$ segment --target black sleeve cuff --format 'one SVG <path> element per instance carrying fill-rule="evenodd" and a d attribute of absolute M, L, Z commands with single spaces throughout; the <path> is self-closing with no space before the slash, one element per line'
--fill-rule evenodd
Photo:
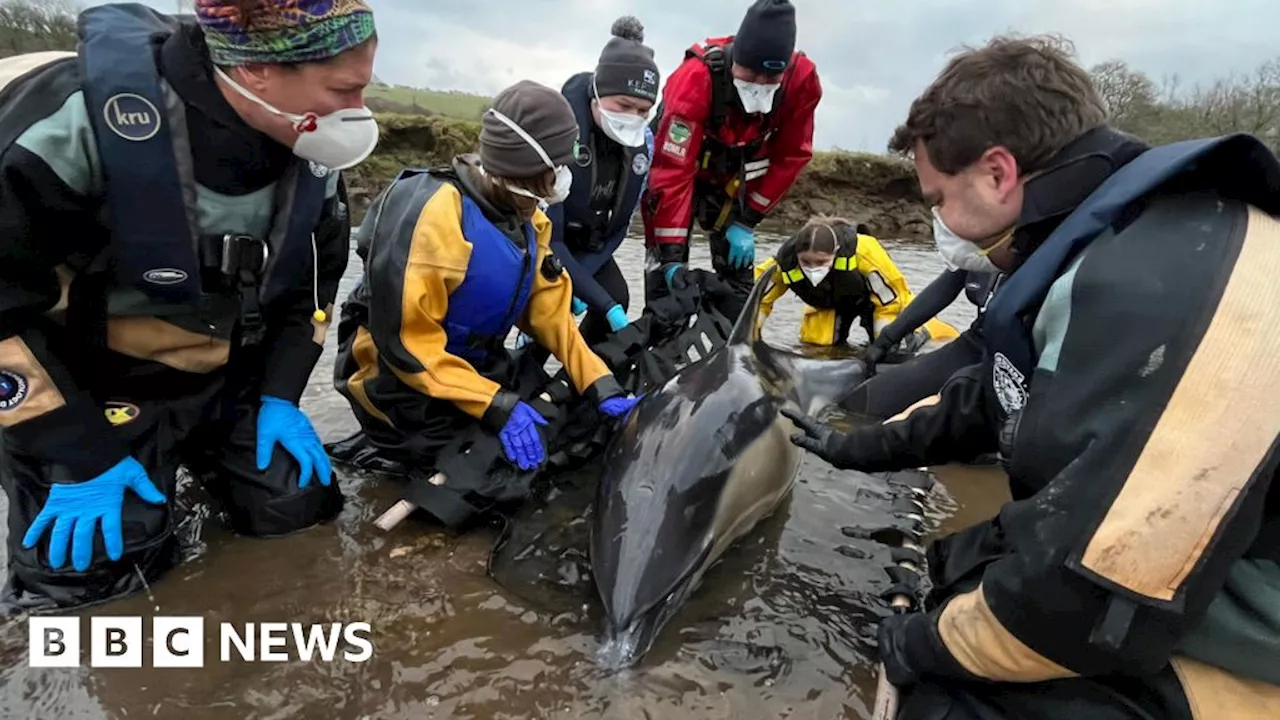
<path fill-rule="evenodd" d="M 298 404 L 311 374 L 322 352 L 323 348 L 312 341 L 309 335 L 305 340 L 280 338 L 266 354 L 261 394 L 280 398 Z"/>
<path fill-rule="evenodd" d="M 735 222 L 753 229 L 761 222 L 765 219 L 765 215 L 749 206 L 744 206 L 737 214 Z"/>
<path fill-rule="evenodd" d="M 520 395 L 506 390 L 499 390 L 493 397 L 481 420 L 484 425 L 495 432 L 499 431 L 504 427 L 517 403 L 521 401 Z"/>
<path fill-rule="evenodd" d="M 904 463 L 896 458 L 896 454 L 892 450 L 888 432 L 882 425 L 868 425 L 857 427 L 846 433 L 838 433 L 832 441 L 832 465 L 838 469 L 846 470 L 855 469 L 864 472 L 889 472 L 909 469 L 918 466 Z"/>
<path fill-rule="evenodd" d="M 881 624 L 878 631 L 879 652 L 889 681 L 896 686 L 908 686 L 927 678 L 951 680 L 976 681 L 981 680 L 968 672 L 953 657 L 943 643 L 937 628 L 937 614 L 912 613 L 886 618 Z"/>
<path fill-rule="evenodd" d="M 23 452 L 43 461 L 62 465 L 70 469 L 73 477 L 87 481 L 99 476 L 130 455 L 130 448 L 106 419 L 103 410 L 89 400 L 69 403 L 62 407 L 8 428 L 4 431 Z"/>
<path fill-rule="evenodd" d="M 655 245 L 652 249 L 659 264 L 664 266 L 672 263 L 685 264 L 685 252 L 686 244 L 682 242 L 680 243 L 663 243 Z"/>
<path fill-rule="evenodd" d="M 621 386 L 614 375 L 610 374 L 602 377 L 586 389 L 583 395 L 587 400 L 597 405 L 605 400 L 625 394 L 625 390 Z"/>

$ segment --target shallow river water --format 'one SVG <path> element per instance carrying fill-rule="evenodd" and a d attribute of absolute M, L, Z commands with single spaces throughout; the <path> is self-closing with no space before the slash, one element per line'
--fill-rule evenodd
<path fill-rule="evenodd" d="M 205 666 L 199 669 L 89 669 L 86 636 L 81 669 L 38 669 L 27 666 L 27 618 L 0 622 L 0 718 L 336 719 L 463 718 L 866 718 L 874 695 L 874 622 L 881 609 L 888 549 L 842 536 L 841 526 L 884 524 L 889 498 L 862 475 L 842 473 L 809 456 L 790 499 L 716 566 L 638 668 L 611 674 L 594 661 L 601 631 L 596 613 L 565 613 L 532 604 L 496 584 L 484 571 L 495 534 L 484 529 L 458 538 L 414 519 L 384 534 L 371 521 L 395 499 L 395 486 L 371 476 L 340 473 L 348 504 L 337 522 L 276 541 L 232 536 L 194 493 L 187 501 L 188 561 L 153 586 L 153 594 L 120 601 L 81 615 L 142 615 L 148 639 L 153 615 L 200 616 L 206 625 Z M 299 660 L 268 662 L 221 661 L 217 624 L 223 622 L 370 622 L 374 652 L 367 662 Z M 929 499 L 930 530 L 954 529 L 992 511 L 1003 492 L 991 471 L 947 468 L 938 471 L 945 483 Z M 325 441 L 344 437 L 356 427 L 346 404 L 332 389 L 334 330 L 302 402 Z M 887 246 L 917 293 L 942 267 L 929 246 L 889 242 Z M 766 339 L 780 347 L 795 346 L 801 304 L 787 296 L 766 325 Z M 636 295 L 641 295 L 642 242 L 633 238 L 617 255 Z M 962 329 L 971 320 L 973 308 L 961 299 L 942 315 Z M 362 268 L 354 253 L 338 299 L 344 299 Z M 705 242 L 694 246 L 694 265 L 709 268 Z M 773 252 L 777 239 L 761 240 L 758 258 Z"/>

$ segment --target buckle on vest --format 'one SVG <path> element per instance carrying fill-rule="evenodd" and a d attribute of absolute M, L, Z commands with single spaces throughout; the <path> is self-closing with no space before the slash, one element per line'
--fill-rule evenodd
<path fill-rule="evenodd" d="M 269 249 L 267 243 L 245 234 L 224 234 L 222 240 L 220 270 L 225 276 L 238 279 L 258 278 L 265 267 L 269 254 Z"/>

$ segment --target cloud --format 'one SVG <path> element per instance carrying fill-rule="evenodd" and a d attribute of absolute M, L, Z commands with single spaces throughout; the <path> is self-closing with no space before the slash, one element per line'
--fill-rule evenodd
<path fill-rule="evenodd" d="M 1205 82 L 1232 72 L 1247 73 L 1280 52 L 1274 38 L 1280 22 L 1280 4 L 1269 0 L 969 0 L 907 0 L 867 2 L 848 0 L 797 0 L 798 46 L 816 61 L 825 93 L 817 113 L 816 146 L 880 151 L 915 96 L 932 80 L 951 52 L 961 44 L 978 44 L 1000 32 L 1058 32 L 1072 39 L 1085 65 L 1117 57 L 1158 79 L 1176 74 L 1186 83 Z M 492 93 L 526 77 L 557 88 L 572 74 L 592 69 L 615 17 L 632 13 L 642 20 L 664 78 L 678 65 L 690 43 L 735 32 L 749 0 L 482 0 L 369 0 L 377 13 L 380 41 L 376 72 L 386 82 L 443 89 Z M 148 4 L 172 12 L 174 0 L 150 0 Z"/>

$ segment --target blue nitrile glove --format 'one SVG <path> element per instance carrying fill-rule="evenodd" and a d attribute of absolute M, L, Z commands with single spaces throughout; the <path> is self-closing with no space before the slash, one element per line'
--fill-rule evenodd
<path fill-rule="evenodd" d="M 730 267 L 744 268 L 753 266 L 755 259 L 755 242 L 754 233 L 752 229 L 738 223 L 734 223 L 726 230 L 725 237 L 730 246 L 727 259 Z"/>
<path fill-rule="evenodd" d="M 571 302 L 571 313 L 575 316 L 580 316 L 587 312 L 588 308 L 585 302 L 576 297 L 572 297 Z"/>
<path fill-rule="evenodd" d="M 296 405 L 286 400 L 269 396 L 262 396 L 257 423 L 257 469 L 264 472 L 269 467 L 275 444 L 279 443 L 300 465 L 298 488 L 308 488 L 313 473 L 325 487 L 331 484 L 332 468 L 328 457 L 310 422 Z"/>
<path fill-rule="evenodd" d="M 606 312 L 606 318 L 613 332 L 616 332 L 627 326 L 629 322 L 626 312 L 621 305 L 615 304 Z"/>
<path fill-rule="evenodd" d="M 119 560 L 123 554 L 122 511 L 126 488 L 130 489 L 147 503 L 160 504 L 166 502 L 165 496 L 151 481 L 144 467 L 134 457 L 127 457 L 105 472 L 86 482 L 73 484 L 57 483 L 52 486 L 47 500 L 23 538 L 23 548 L 32 549 L 52 523 L 53 528 L 49 544 L 48 560 L 50 568 L 57 570 L 65 566 L 68 547 L 70 543 L 74 570 L 81 572 L 87 570 L 91 562 L 94 548 L 94 534 L 100 521 L 106 555 L 112 560 Z"/>
<path fill-rule="evenodd" d="M 617 396 L 604 400 L 599 406 L 600 411 L 607 416 L 614 418 L 624 417 L 628 413 L 638 404 L 643 397 L 643 394 L 638 396 Z"/>
<path fill-rule="evenodd" d="M 545 448 L 540 434 L 537 429 L 537 425 L 546 425 L 547 421 L 527 403 L 521 401 L 516 403 L 499 435 L 509 460 L 522 470 L 530 470 L 540 466 L 545 459 Z"/>
<path fill-rule="evenodd" d="M 519 332 L 515 341 L 515 348 L 519 349 L 524 347 L 532 342 L 533 338 L 529 335 L 523 332 Z"/>

